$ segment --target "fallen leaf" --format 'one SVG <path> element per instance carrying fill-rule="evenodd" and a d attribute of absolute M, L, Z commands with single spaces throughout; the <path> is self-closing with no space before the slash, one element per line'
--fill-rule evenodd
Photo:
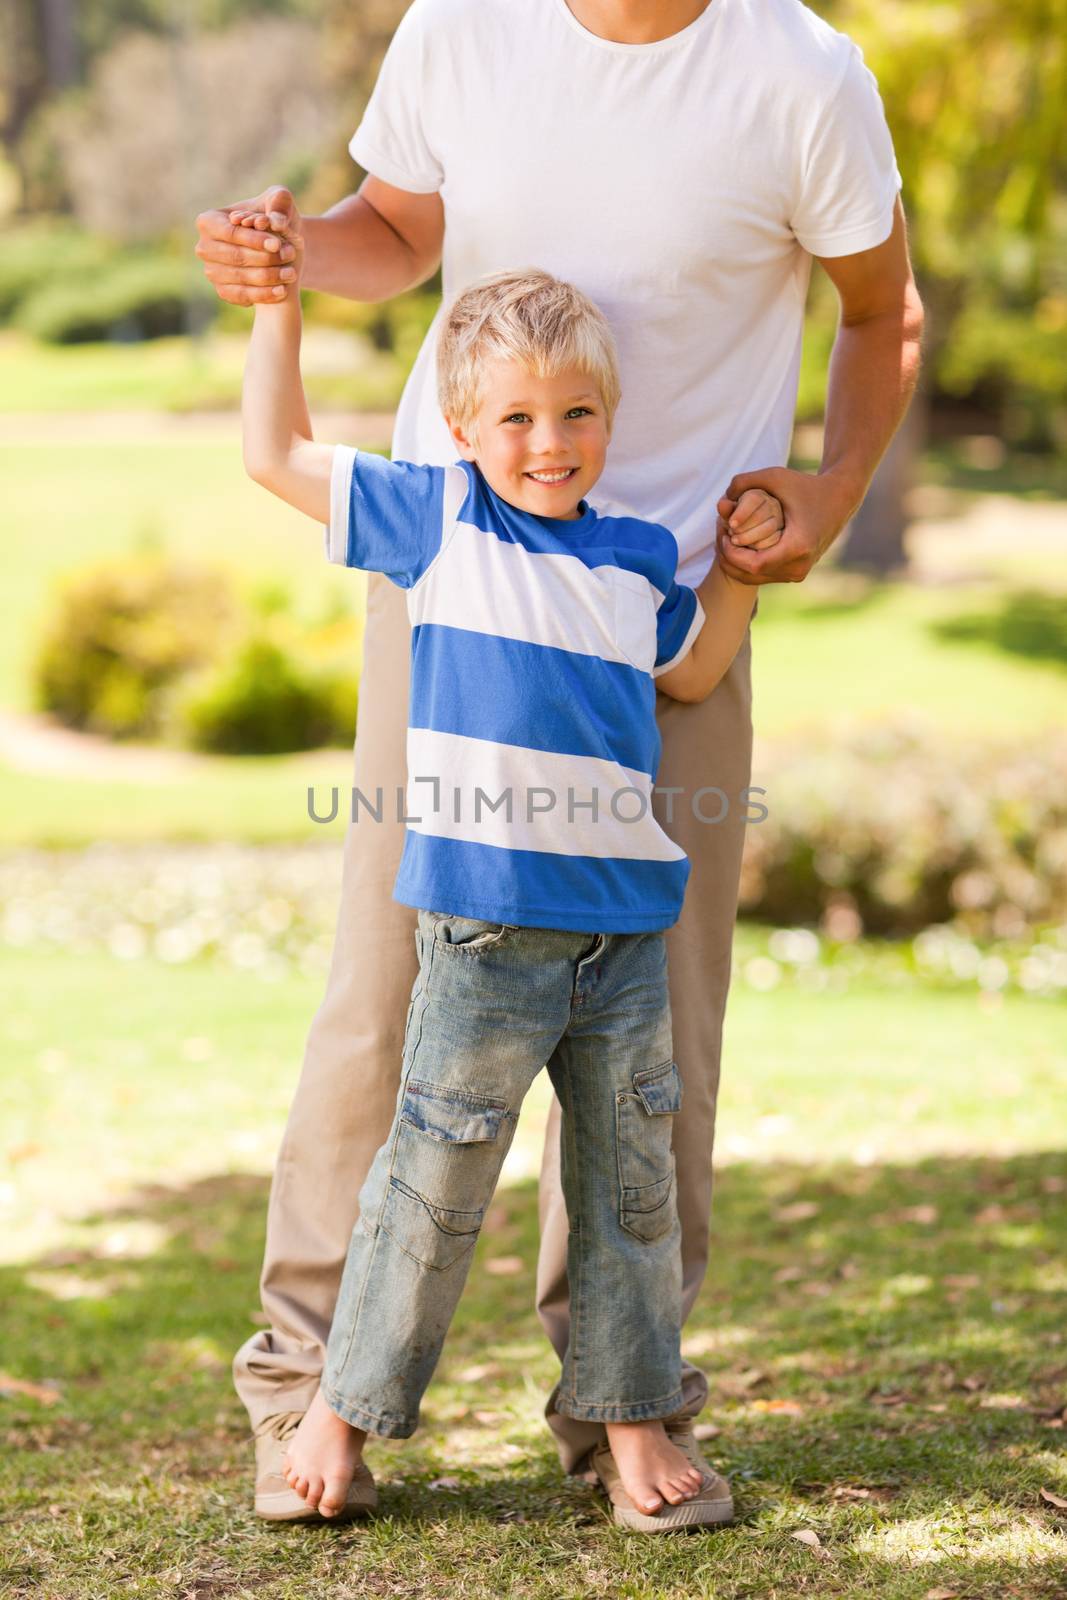
<path fill-rule="evenodd" d="M 447 1490 L 458 1489 L 461 1485 L 461 1481 L 455 1477 L 442 1477 L 432 1481 L 429 1485 L 430 1490 Z"/>
<path fill-rule="evenodd" d="M 777 1209 L 774 1215 L 776 1221 L 787 1223 L 809 1220 L 818 1215 L 820 1207 L 814 1202 L 801 1200 L 786 1205 Z"/>
<path fill-rule="evenodd" d="M 17 1394 L 38 1401 L 43 1404 L 50 1405 L 59 1401 L 61 1397 L 59 1390 L 54 1387 L 16 1378 L 4 1372 L 0 1372 L 0 1393 Z"/>
<path fill-rule="evenodd" d="M 800 1416 L 804 1415 L 804 1407 L 796 1401 L 782 1398 L 783 1399 L 758 1399 L 752 1402 L 752 1409 L 760 1412 L 783 1415 Z"/>
<path fill-rule="evenodd" d="M 946 1274 L 942 1280 L 945 1285 L 955 1289 L 970 1289 L 979 1287 L 981 1280 L 977 1274 L 969 1273 L 961 1274 Z"/>
<path fill-rule="evenodd" d="M 787 1283 L 796 1281 L 804 1277 L 804 1269 L 797 1265 L 788 1265 L 779 1269 L 774 1275 L 774 1281 L 778 1283 Z"/>
<path fill-rule="evenodd" d="M 822 1546 L 817 1534 L 813 1530 L 804 1529 L 791 1532 L 791 1537 L 808 1546 L 812 1554 L 821 1559 L 829 1559 L 830 1554 L 828 1550 Z"/>
<path fill-rule="evenodd" d="M 984 1208 L 975 1215 L 974 1221 L 979 1224 L 984 1225 L 996 1223 L 1006 1220 L 1006 1213 L 1004 1207 L 998 1203 L 992 1203 Z"/>
<path fill-rule="evenodd" d="M 470 1366 L 457 1373 L 461 1382 L 477 1383 L 491 1377 L 500 1376 L 502 1369 L 497 1363 L 484 1363 Z"/>
<path fill-rule="evenodd" d="M 937 1207 L 931 1204 L 922 1204 L 901 1210 L 899 1214 L 900 1220 L 913 1222 L 924 1225 L 931 1225 L 937 1222 L 939 1218 L 939 1212 Z"/>
<path fill-rule="evenodd" d="M 768 1381 L 768 1374 L 760 1369 L 746 1369 L 732 1378 L 732 1386 L 742 1390 L 748 1390 Z"/>
<path fill-rule="evenodd" d="M 952 1590 L 945 1588 L 933 1588 L 925 1592 L 924 1600 L 957 1600 L 958 1591 Z"/>
<path fill-rule="evenodd" d="M 875 1390 L 867 1397 L 872 1404 L 886 1407 L 890 1407 L 909 1402 L 911 1398 L 905 1391 L 880 1392 Z"/>
<path fill-rule="evenodd" d="M 523 1271 L 524 1265 L 522 1258 L 517 1256 L 501 1256 L 488 1259 L 485 1263 L 485 1269 L 488 1274 L 498 1276 L 517 1275 Z"/>
<path fill-rule="evenodd" d="M 1067 1498 L 1062 1497 L 1043 1487 L 1042 1487 L 1039 1492 L 1042 1499 L 1047 1503 L 1058 1509 L 1067 1510 Z"/>
<path fill-rule="evenodd" d="M 975 1392 L 981 1389 L 984 1385 L 984 1380 L 979 1377 L 971 1375 L 961 1380 L 961 1387 L 970 1392 Z"/>
<path fill-rule="evenodd" d="M 1061 1176 L 1053 1175 L 1047 1175 L 1040 1180 L 1040 1187 L 1047 1194 L 1059 1194 L 1067 1191 L 1067 1179 Z"/>
<path fill-rule="evenodd" d="M 701 1423 L 696 1425 L 693 1430 L 694 1438 L 698 1441 L 710 1440 L 719 1436 L 722 1431 L 720 1427 L 712 1423 Z"/>

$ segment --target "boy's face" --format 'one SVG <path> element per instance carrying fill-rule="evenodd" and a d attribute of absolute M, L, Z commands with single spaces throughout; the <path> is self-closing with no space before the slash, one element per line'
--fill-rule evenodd
<path fill-rule="evenodd" d="M 610 431 L 605 408 L 594 380 L 581 369 L 570 367 L 551 377 L 536 377 L 517 361 L 497 358 L 485 364 L 481 402 L 473 426 L 465 428 L 446 418 L 456 445 L 465 459 L 476 462 L 492 490 L 517 508 L 540 515 L 571 519 L 578 516 L 578 504 L 602 474 Z"/>

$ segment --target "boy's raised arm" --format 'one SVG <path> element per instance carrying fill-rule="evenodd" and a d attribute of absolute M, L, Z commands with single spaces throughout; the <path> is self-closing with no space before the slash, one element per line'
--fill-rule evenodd
<path fill-rule="evenodd" d="M 330 482 L 334 447 L 314 442 L 300 371 L 302 318 L 299 289 L 302 248 L 298 247 L 295 264 L 298 274 L 293 293 L 275 304 L 260 303 L 255 306 L 254 323 L 245 367 L 242 401 L 243 456 L 246 470 L 255 481 L 323 525 L 330 520 Z"/>

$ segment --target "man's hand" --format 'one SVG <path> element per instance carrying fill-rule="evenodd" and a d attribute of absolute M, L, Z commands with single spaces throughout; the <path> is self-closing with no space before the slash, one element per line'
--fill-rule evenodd
<path fill-rule="evenodd" d="M 718 505 L 717 558 L 727 576 L 751 585 L 802 581 L 829 547 L 856 508 L 829 473 L 817 475 L 776 467 L 735 475 Z M 735 536 L 734 522 L 742 533 L 749 525 L 749 515 L 740 516 L 744 495 L 755 487 L 777 498 L 784 513 L 784 531 L 772 548 L 764 541 L 754 545 Z"/>
<path fill-rule="evenodd" d="M 278 225 L 281 220 L 279 213 L 247 212 L 236 209 L 229 213 L 229 222 L 239 229 L 251 229 L 260 234 L 267 233 L 270 237 L 285 238 L 293 253 L 284 283 L 295 290 L 299 288 L 303 272 L 305 257 L 305 244 L 302 236 L 292 232 L 290 227 L 285 233 L 280 232 Z"/>
<path fill-rule="evenodd" d="M 260 302 L 271 303 L 285 298 L 288 285 L 296 285 L 298 274 L 293 266 L 298 246 L 302 244 L 302 219 L 291 192 L 275 185 L 256 197 L 201 214 L 196 220 L 200 236 L 195 252 L 204 263 L 204 271 L 222 300 L 245 307 Z M 234 216 L 245 220 L 235 223 Z"/>

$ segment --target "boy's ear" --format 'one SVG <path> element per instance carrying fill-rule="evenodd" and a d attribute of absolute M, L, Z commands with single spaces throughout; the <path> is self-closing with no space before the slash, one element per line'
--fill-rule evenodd
<path fill-rule="evenodd" d="M 464 459 L 473 462 L 476 458 L 476 446 L 471 437 L 474 430 L 461 424 L 446 415 L 445 420 L 455 445 Z"/>

